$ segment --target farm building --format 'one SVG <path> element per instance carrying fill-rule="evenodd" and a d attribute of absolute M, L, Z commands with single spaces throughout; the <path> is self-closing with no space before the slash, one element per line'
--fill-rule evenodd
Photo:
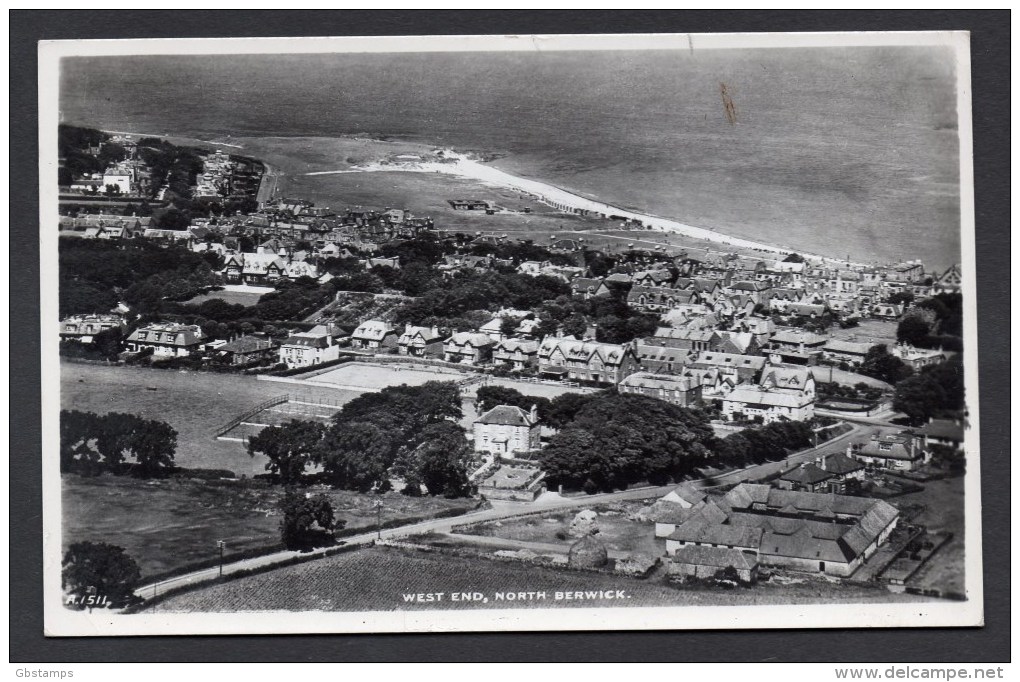
<path fill-rule="evenodd" d="M 666 553 L 672 558 L 685 547 L 705 547 L 739 551 L 757 559 L 763 565 L 845 577 L 850 575 L 885 542 L 899 520 L 899 511 L 884 501 L 843 495 L 782 490 L 765 485 L 743 483 L 723 495 L 716 494 L 687 511 L 687 516 L 666 539 Z"/>
<path fill-rule="evenodd" d="M 738 580 L 749 583 L 757 580 L 758 572 L 758 560 L 754 554 L 732 549 L 701 546 L 686 546 L 677 550 L 667 565 L 667 574 L 703 578 L 712 578 L 722 570 L 729 568 L 735 569 Z"/>

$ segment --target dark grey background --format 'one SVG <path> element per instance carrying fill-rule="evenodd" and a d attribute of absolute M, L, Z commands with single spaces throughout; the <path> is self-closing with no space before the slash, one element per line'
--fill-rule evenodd
<path fill-rule="evenodd" d="M 159 661 L 643 661 L 733 662 L 916 661 L 946 662 L 1009 661 L 1009 549 L 1010 543 L 1009 374 L 1009 68 L 1009 11 L 722 12 L 710 11 L 659 12 L 531 11 L 474 12 L 272 11 L 10 11 L 11 192 L 10 221 L 11 346 L 10 549 L 10 658 L 12 662 Z M 983 536 L 986 626 L 972 629 L 808 630 L 721 632 L 525 633 L 461 635 L 356 635 L 261 637 L 169 637 L 48 639 L 43 637 L 40 430 L 37 69 L 36 41 L 43 39 L 455 34 L 828 31 L 856 30 L 971 30 L 979 341 Z"/>

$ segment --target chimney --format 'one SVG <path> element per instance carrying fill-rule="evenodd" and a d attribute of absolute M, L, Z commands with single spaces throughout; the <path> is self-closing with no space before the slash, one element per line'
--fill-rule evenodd
<path fill-rule="evenodd" d="M 538 417 L 537 404 L 532 404 L 530 411 L 530 419 L 533 424 L 538 421 Z"/>

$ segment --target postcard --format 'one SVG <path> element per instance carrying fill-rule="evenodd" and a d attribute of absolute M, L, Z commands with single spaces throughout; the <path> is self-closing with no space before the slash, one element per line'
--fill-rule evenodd
<path fill-rule="evenodd" d="M 974 626 L 982 623 L 974 206 L 968 33 L 578 35 L 52 41 L 40 43 L 40 209 L 46 632 L 51 636 L 109 635 Z"/>

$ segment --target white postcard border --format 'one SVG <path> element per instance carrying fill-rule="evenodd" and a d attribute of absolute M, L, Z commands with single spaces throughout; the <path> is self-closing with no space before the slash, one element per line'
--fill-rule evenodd
<path fill-rule="evenodd" d="M 859 33 L 631 34 L 512 36 L 448 36 L 253 38 L 45 41 L 39 43 L 40 243 L 42 444 L 43 459 L 44 589 L 45 631 L 47 636 L 324 633 L 591 630 L 701 629 L 976 626 L 983 624 L 978 386 L 976 266 L 974 224 L 973 157 L 969 34 L 965 32 L 867 32 Z M 112 55 L 367 52 L 430 52 L 775 48 L 880 46 L 951 46 L 956 58 L 960 180 L 961 267 L 964 278 L 964 364 L 969 423 L 965 445 L 967 472 L 965 480 L 965 564 L 967 601 L 758 607 L 569 608 L 456 611 L 296 612 L 205 614 L 121 614 L 67 610 L 62 604 L 61 581 L 62 514 L 59 451 L 60 370 L 57 334 L 57 231 L 51 227 L 57 204 L 57 129 L 59 121 L 59 64 L 62 57 Z"/>

